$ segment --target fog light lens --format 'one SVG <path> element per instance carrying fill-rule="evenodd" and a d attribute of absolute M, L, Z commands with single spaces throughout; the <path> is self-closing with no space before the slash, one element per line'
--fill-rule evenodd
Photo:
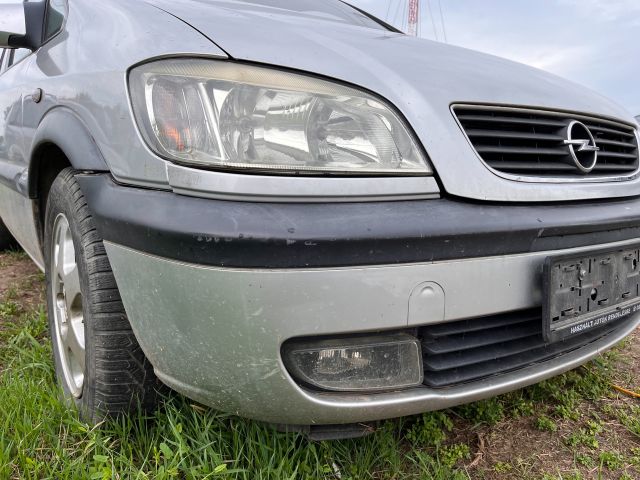
<path fill-rule="evenodd" d="M 423 374 L 420 343 L 417 339 L 409 335 L 399 334 L 391 336 L 364 337 L 345 339 L 336 339 L 312 342 L 294 342 L 286 346 L 284 351 L 286 364 L 293 376 L 300 381 L 322 389 L 334 391 L 373 391 L 397 389 L 420 385 L 423 381 Z"/>

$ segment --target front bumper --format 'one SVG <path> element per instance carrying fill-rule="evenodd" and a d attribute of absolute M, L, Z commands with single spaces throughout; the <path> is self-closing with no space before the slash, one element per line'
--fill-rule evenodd
<path fill-rule="evenodd" d="M 444 389 L 416 388 L 399 392 L 360 395 L 315 393 L 298 386 L 285 369 L 280 354 L 281 344 L 289 338 L 405 328 L 419 318 L 424 324 L 530 307 L 540 304 L 537 269 L 547 254 L 533 254 L 452 262 L 379 267 L 284 270 L 233 269 L 192 265 L 152 256 L 107 242 L 107 250 L 129 318 L 142 347 L 162 381 L 183 394 L 221 410 L 274 423 L 303 425 L 349 423 L 402 416 L 466 403 L 528 385 L 575 367 L 610 347 L 630 333 L 640 321 L 638 316 L 623 324 L 612 334 L 584 347 L 550 361 L 481 381 Z M 422 312 L 409 311 L 409 295 L 426 278 L 443 287 L 446 297 L 436 300 L 438 306 L 426 305 Z"/>
<path fill-rule="evenodd" d="M 545 259 L 550 255 L 637 242 L 635 231 L 640 223 L 640 208 L 611 206 L 608 217 L 602 209 L 594 230 L 567 217 L 566 206 L 545 206 L 546 214 L 567 219 L 563 232 L 573 229 L 573 235 L 542 235 L 553 231 L 542 214 L 534 217 L 534 223 L 542 224 L 525 251 L 509 253 L 513 247 L 526 248 L 516 240 L 530 234 L 530 228 L 521 228 L 532 219 L 511 217 L 489 222 L 486 216 L 482 231 L 493 230 L 497 234 L 474 248 L 502 249 L 510 254 L 471 255 L 458 249 L 459 258 L 433 261 L 420 255 L 438 256 L 454 250 L 409 249 L 415 260 L 400 264 L 348 265 L 339 253 L 322 261 L 332 263 L 341 258 L 341 267 L 297 264 L 297 268 L 259 266 L 260 256 L 249 251 L 260 244 L 272 255 L 286 256 L 288 247 L 266 239 L 240 237 L 230 240 L 209 230 L 219 216 L 216 207 L 239 209 L 235 232 L 241 234 L 251 205 L 195 199 L 159 192 L 148 192 L 116 186 L 102 176 L 80 176 L 80 183 L 100 228 L 128 316 L 142 348 L 163 381 L 185 395 L 222 410 L 273 423 L 306 425 L 362 422 L 418 413 L 477 400 L 537 382 L 579 365 L 620 341 L 640 323 L 640 315 L 620 323 L 614 331 L 580 348 L 547 361 L 478 381 L 441 389 L 422 387 L 396 392 L 372 394 L 318 393 L 298 386 L 282 364 L 281 346 L 289 338 L 409 329 L 413 327 L 539 307 L 541 303 L 541 270 Z M 162 197 L 182 211 L 182 218 L 176 219 L 157 205 L 146 205 L 146 214 L 134 218 L 144 199 Z M 156 237 L 181 238 L 168 257 L 157 255 Z M 214 264 L 222 245 L 238 244 L 236 258 L 226 251 L 231 267 Z M 202 227 L 198 235 L 177 232 L 166 234 L 178 222 L 187 221 Z M 331 245 L 332 231 L 325 231 L 319 242 L 326 251 L 349 244 L 347 237 Z M 422 237 L 426 245 L 435 238 L 446 246 L 442 225 L 434 223 L 432 237 Z M 148 245 L 132 244 L 141 223 L 148 233 Z M 379 248 L 369 253 L 370 258 L 391 254 L 382 240 Z M 192 263 L 194 244 L 200 257 L 206 256 L 208 265 Z M 295 218 L 282 216 L 275 228 L 287 226 Z M 132 192 L 141 200 L 136 204 L 121 201 Z M 264 211 L 254 206 L 256 223 L 263 222 Z M 536 248 L 551 242 L 563 243 L 565 248 Z M 424 212 L 412 223 L 427 227 Z M 242 244 L 252 265 L 237 266 L 243 262 Z M 302 261 L 299 247 L 287 262 Z M 154 218 L 164 218 L 163 228 L 150 226 Z M 496 222 L 507 223 L 499 240 Z M 191 210 L 196 200 L 207 209 Z M 378 228 L 373 213 L 369 218 L 372 228 Z M 456 248 L 468 240 L 455 238 Z M 129 228 L 121 220 L 128 215 Z M 313 241 L 305 247 L 314 251 Z M 392 211 L 394 203 L 384 207 Z M 420 240 L 412 237 L 409 244 Z"/>

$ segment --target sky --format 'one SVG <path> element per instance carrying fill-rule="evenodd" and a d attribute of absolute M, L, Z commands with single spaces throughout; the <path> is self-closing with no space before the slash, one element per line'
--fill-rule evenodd
<path fill-rule="evenodd" d="M 447 43 L 477 50 L 504 57 L 546 70 L 587 86 L 608 96 L 624 106 L 635 115 L 640 115 L 640 0 L 420 0 L 420 17 L 419 32 L 421 37 L 442 41 L 446 38 Z M 401 29 L 406 31 L 407 19 L 406 6 L 409 0 L 347 0 Z"/>

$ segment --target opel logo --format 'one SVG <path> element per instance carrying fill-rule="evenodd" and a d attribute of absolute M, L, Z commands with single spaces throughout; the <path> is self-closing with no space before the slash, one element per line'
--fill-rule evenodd
<path fill-rule="evenodd" d="M 563 143 L 569 146 L 570 155 L 576 167 L 583 173 L 590 173 L 596 167 L 599 148 L 596 144 L 595 140 L 591 132 L 583 123 L 574 120 L 570 122 L 567 128 L 567 138 Z"/>

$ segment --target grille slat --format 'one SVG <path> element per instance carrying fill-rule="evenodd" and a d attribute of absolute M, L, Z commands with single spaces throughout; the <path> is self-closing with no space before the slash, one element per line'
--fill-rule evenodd
<path fill-rule="evenodd" d="M 610 134 L 617 135 L 633 139 L 636 136 L 631 132 L 614 129 L 597 125 L 589 122 L 584 122 L 590 130 L 595 133 L 600 132 Z"/>
<path fill-rule="evenodd" d="M 553 155 L 562 157 L 566 155 L 566 150 L 559 148 L 555 149 L 549 148 L 530 148 L 522 147 L 500 146 L 479 146 L 475 149 L 481 153 L 499 153 L 507 155 L 509 154 L 518 155 L 545 155 L 543 156 Z"/>
<path fill-rule="evenodd" d="M 442 388 L 473 381 L 522 368 L 563 355 L 588 344 L 616 330 L 622 324 L 626 324 L 630 319 L 609 323 L 604 326 L 555 343 L 545 343 L 542 334 L 541 309 L 532 309 L 524 311 L 515 312 L 422 327 L 419 331 L 419 335 L 422 340 L 424 375 L 424 385 L 436 388 Z"/>
<path fill-rule="evenodd" d="M 534 125 L 554 127 L 563 127 L 567 125 L 564 122 L 553 120 L 529 119 L 503 116 L 491 116 L 469 115 L 458 115 L 458 119 L 462 121 L 474 121 L 494 123 L 516 124 L 527 125 Z"/>
<path fill-rule="evenodd" d="M 631 142 L 626 142 L 596 137 L 596 141 L 601 148 L 604 146 L 618 146 L 633 150 L 636 145 Z M 604 147 L 607 148 L 609 147 Z"/>
<path fill-rule="evenodd" d="M 537 171 L 543 168 L 550 171 L 574 171 L 574 167 L 568 164 L 553 163 L 549 161 L 532 163 L 516 162 L 503 162 L 498 161 L 489 163 L 491 166 L 500 169 L 507 169 L 516 171 Z"/>
<path fill-rule="evenodd" d="M 425 356 L 423 364 L 425 370 L 434 371 L 442 371 L 474 365 L 478 363 L 483 362 L 500 359 L 535 349 L 536 339 L 530 336 L 507 343 L 493 345 L 489 348 L 479 348 L 472 352 L 465 352 L 464 354 L 452 353 L 445 355 L 429 356 Z"/>
<path fill-rule="evenodd" d="M 627 175 L 636 172 L 639 166 L 638 151 L 638 141 L 633 127 L 622 123 L 592 117 L 519 108 L 468 106 L 454 106 L 453 111 L 476 151 L 488 166 L 500 172 L 540 178 L 552 177 L 582 179 L 597 176 Z M 567 133 L 568 127 L 573 120 L 583 123 L 591 132 L 599 149 L 597 166 L 590 173 L 583 173 L 577 167 L 564 140 L 568 138 Z"/>
<path fill-rule="evenodd" d="M 539 141 L 553 141 L 562 142 L 564 138 L 560 135 L 552 134 L 544 134 L 524 132 L 510 131 L 482 130 L 472 129 L 467 131 L 467 135 L 470 137 L 483 137 L 504 138 L 528 140 Z"/>
<path fill-rule="evenodd" d="M 573 166 L 566 164 L 556 164 L 549 162 L 539 162 L 535 164 L 528 164 L 513 162 L 492 162 L 490 166 L 495 166 L 516 171 L 536 171 L 543 168 L 549 171 L 575 171 Z M 601 163 L 593 170 L 596 172 L 608 171 L 617 172 L 633 172 L 636 170 L 636 166 L 632 164 L 628 165 L 620 164 L 613 164 L 613 165 Z"/>
<path fill-rule="evenodd" d="M 441 338 L 436 341 L 424 341 L 422 347 L 427 353 L 436 355 L 467 350 L 503 342 L 508 342 L 536 334 L 539 330 L 539 326 L 534 323 L 529 322 L 518 325 L 508 325 L 504 327 L 491 329 L 460 335 Z"/>
<path fill-rule="evenodd" d="M 631 164 L 632 165 L 612 165 L 603 164 L 596 166 L 593 172 L 606 172 L 604 171 L 611 172 L 632 173 L 636 171 L 636 166 Z"/>
<path fill-rule="evenodd" d="M 618 152 L 614 152 L 603 150 L 602 150 L 598 153 L 599 157 L 608 157 L 626 159 L 637 159 L 637 155 L 629 153 Z"/>
<path fill-rule="evenodd" d="M 423 334 L 432 338 L 437 338 L 445 336 L 460 334 L 465 334 L 478 331 L 483 331 L 489 328 L 493 328 L 508 325 L 516 325 L 524 322 L 537 321 L 539 317 L 537 311 L 531 311 L 527 316 L 527 312 L 516 312 L 512 314 L 503 314 L 499 316 L 484 318 L 483 322 L 479 322 L 474 319 L 465 321 L 451 322 L 433 325 L 424 330 Z"/>

